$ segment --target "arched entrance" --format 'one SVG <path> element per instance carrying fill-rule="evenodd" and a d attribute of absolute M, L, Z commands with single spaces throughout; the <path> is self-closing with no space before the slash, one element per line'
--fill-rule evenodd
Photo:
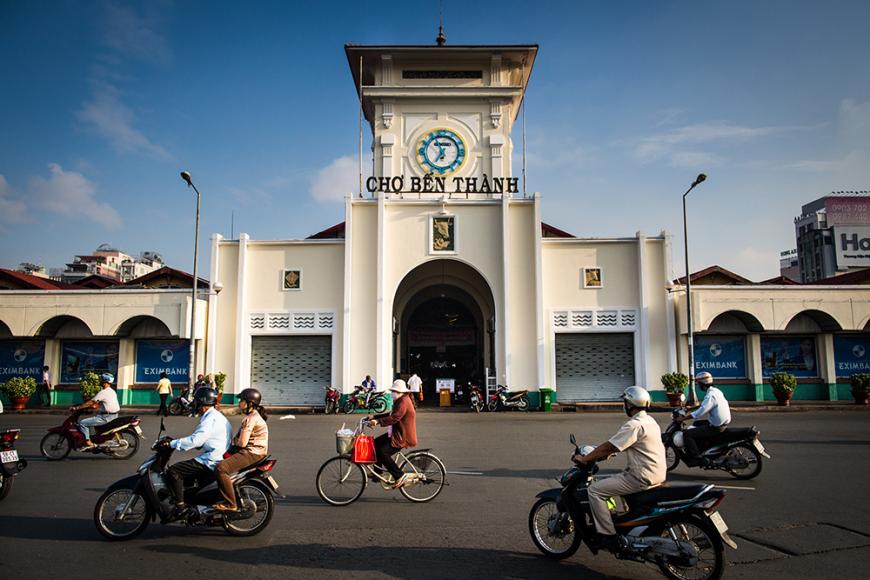
<path fill-rule="evenodd" d="M 422 264 L 407 274 L 397 288 L 393 313 L 393 362 L 397 373 L 405 379 L 415 372 L 423 380 L 424 402 L 435 401 L 435 385 L 437 379 L 452 379 L 457 384 L 473 383 L 483 387 L 486 370 L 495 368 L 495 308 L 493 296 L 489 285 L 480 273 L 466 264 L 452 259 L 439 259 Z"/>

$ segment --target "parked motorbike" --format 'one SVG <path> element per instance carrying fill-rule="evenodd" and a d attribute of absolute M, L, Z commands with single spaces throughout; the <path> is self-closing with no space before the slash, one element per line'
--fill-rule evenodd
<path fill-rule="evenodd" d="M 27 461 L 18 457 L 18 451 L 14 448 L 14 443 L 20 436 L 20 429 L 11 429 L 0 432 L 0 502 L 10 493 L 13 485 L 14 477 L 24 470 L 27 465 Z"/>
<path fill-rule="evenodd" d="M 136 453 L 139 447 L 139 441 L 142 436 L 139 417 L 135 416 L 120 416 L 108 423 L 91 428 L 93 448 L 84 448 L 85 439 L 78 427 L 77 423 L 84 410 L 76 410 L 71 413 L 60 426 L 50 428 L 48 434 L 44 436 L 40 444 L 40 450 L 43 456 L 50 460 L 59 460 L 65 458 L 72 449 L 95 454 L 105 454 L 115 459 L 128 459 Z"/>
<path fill-rule="evenodd" d="M 763 465 L 762 458 L 770 458 L 759 438 L 760 433 L 754 426 L 750 428 L 727 428 L 722 432 L 698 441 L 701 457 L 708 460 L 703 466 L 696 465 L 705 469 L 726 471 L 736 478 L 744 480 L 754 478 L 761 473 Z M 684 431 L 694 428 L 676 420 L 688 414 L 685 408 L 679 408 L 672 411 L 673 420 L 661 436 L 666 449 L 667 471 L 673 471 L 682 460 L 688 466 L 696 466 L 684 446 Z"/>
<path fill-rule="evenodd" d="M 352 413 L 358 409 L 380 413 L 385 412 L 387 407 L 387 394 L 382 392 L 372 392 L 367 405 L 366 400 L 368 393 L 359 386 L 357 386 L 346 402 L 343 409 L 344 413 Z"/>
<path fill-rule="evenodd" d="M 469 405 L 475 412 L 479 413 L 484 410 L 485 406 L 484 397 L 479 387 L 473 385 L 469 382 Z"/>
<path fill-rule="evenodd" d="M 168 409 L 169 414 L 175 416 L 194 416 L 196 411 L 193 400 L 192 392 L 188 389 L 170 403 Z"/>
<path fill-rule="evenodd" d="M 521 411 L 527 411 L 529 408 L 528 391 L 526 390 L 515 392 L 510 392 L 507 388 L 502 385 L 497 385 L 497 391 L 490 396 L 487 405 L 487 409 L 492 412 L 504 409 L 515 408 Z"/>
<path fill-rule="evenodd" d="M 699 485 L 663 486 L 622 497 L 612 503 L 623 506 L 614 515 L 614 522 L 621 537 L 614 555 L 619 559 L 656 564 L 667 578 L 709 580 L 721 578 L 724 567 L 724 543 L 736 550 L 736 545 L 727 533 L 728 527 L 717 509 L 726 493 L 707 484 Z M 547 557 L 559 560 L 573 555 L 584 541 L 595 556 L 600 550 L 599 539 L 588 503 L 588 487 L 598 469 L 596 463 L 574 465 L 558 479 L 562 486 L 539 493 L 529 515 L 529 530 L 534 544 Z M 572 433 L 570 440 L 577 454 L 585 454 L 594 450 L 590 445 L 580 449 Z"/>
<path fill-rule="evenodd" d="M 326 393 L 325 398 L 325 414 L 338 413 L 339 411 L 340 391 L 335 387 L 329 386 L 325 388 Z"/>
<path fill-rule="evenodd" d="M 175 500 L 166 477 L 166 468 L 173 451 L 170 447 L 161 445 L 162 441 L 171 439 L 160 437 L 165 430 L 162 419 L 157 441 L 150 447 L 155 453 L 137 468 L 137 474 L 120 480 L 111 485 L 97 501 L 94 511 L 94 522 L 100 534 L 109 540 L 128 540 L 142 533 L 149 523 L 159 517 L 161 525 L 178 521 L 188 526 L 222 527 L 230 534 L 236 536 L 253 536 L 267 527 L 274 513 L 273 494 L 277 494 L 278 484 L 270 474 L 277 461 L 268 456 L 232 476 L 240 509 L 235 512 L 221 512 L 210 507 L 221 499 L 216 480 L 211 477 L 185 489 L 185 501 L 189 508 L 181 518 L 174 515 Z"/>

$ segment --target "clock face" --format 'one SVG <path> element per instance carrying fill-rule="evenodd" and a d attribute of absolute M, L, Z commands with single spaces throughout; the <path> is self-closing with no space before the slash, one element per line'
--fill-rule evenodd
<path fill-rule="evenodd" d="M 425 134 L 420 141 L 417 151 L 418 162 L 425 172 L 434 175 L 447 175 L 458 171 L 465 162 L 467 152 L 465 143 L 459 135 L 450 129 L 435 129 Z"/>

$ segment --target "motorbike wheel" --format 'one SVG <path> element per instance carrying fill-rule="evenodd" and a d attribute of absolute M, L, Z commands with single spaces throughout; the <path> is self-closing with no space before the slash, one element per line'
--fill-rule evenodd
<path fill-rule="evenodd" d="M 387 404 L 386 400 L 382 397 L 378 397 L 372 404 L 372 411 L 378 414 L 382 413 L 386 411 Z"/>
<path fill-rule="evenodd" d="M 499 405 L 497 400 L 490 400 L 487 404 L 487 410 L 491 412 L 494 412 L 498 410 Z"/>
<path fill-rule="evenodd" d="M 125 430 L 119 433 L 119 438 L 127 444 L 122 447 L 116 448 L 110 452 L 110 456 L 114 459 L 124 460 L 130 458 L 136 454 L 139 447 L 140 439 L 134 431 Z"/>
<path fill-rule="evenodd" d="M 723 461 L 726 465 L 738 463 L 745 463 L 747 467 L 726 467 L 726 470 L 737 479 L 744 480 L 752 479 L 760 474 L 762 470 L 762 457 L 755 447 L 750 444 L 743 443 L 730 449 L 724 457 Z"/>
<path fill-rule="evenodd" d="M 571 515 L 565 512 L 560 512 L 554 499 L 548 498 L 541 498 L 532 506 L 529 516 L 529 531 L 533 542 L 540 552 L 550 559 L 559 560 L 572 556 L 579 548 L 582 542 L 582 538 Z"/>
<path fill-rule="evenodd" d="M 528 411 L 529 409 L 529 401 L 527 397 L 523 396 L 518 400 L 517 405 L 517 409 L 521 411 Z"/>
<path fill-rule="evenodd" d="M 113 541 L 128 540 L 142 533 L 147 526 L 152 516 L 151 509 L 146 499 L 134 490 L 127 488 L 108 490 L 99 498 L 94 510 L 94 523 L 99 533 L 108 540 Z M 122 521 L 116 519 L 119 511 L 129 503 L 127 512 Z"/>
<path fill-rule="evenodd" d="M 354 412 L 356 408 L 356 403 L 355 399 L 351 398 L 349 399 L 348 399 L 344 406 L 343 410 L 345 414 L 350 414 Z"/>
<path fill-rule="evenodd" d="M 651 526 L 645 535 L 656 535 L 669 538 L 675 537 L 679 540 L 685 541 L 693 545 L 698 552 L 697 562 L 691 566 L 679 566 L 661 558 L 657 564 L 666 577 L 675 580 L 717 580 L 722 577 L 724 570 L 724 544 L 717 530 L 707 521 L 696 516 L 682 515 L 660 526 Z"/>
<path fill-rule="evenodd" d="M 482 401 L 478 401 L 472 405 L 472 409 L 477 413 L 479 413 L 484 410 L 484 405 Z"/>
<path fill-rule="evenodd" d="M 178 400 L 174 400 L 168 407 L 168 413 L 173 416 L 181 416 L 184 412 L 184 408 L 182 404 Z"/>
<path fill-rule="evenodd" d="M 60 433 L 50 433 L 42 438 L 40 445 L 40 450 L 42 454 L 47 460 L 52 461 L 60 460 L 66 457 L 70 452 L 71 448 L 71 444 L 68 438 L 64 435 Z"/>
<path fill-rule="evenodd" d="M 680 464 L 680 460 L 679 456 L 676 451 L 672 445 L 665 445 L 666 453 L 666 459 L 667 471 L 669 472 L 675 469 Z"/>
<path fill-rule="evenodd" d="M 322 500 L 331 505 L 344 506 L 351 504 L 361 496 L 367 484 L 367 478 L 364 469 L 359 465 L 352 462 L 346 457 L 339 456 L 328 460 L 319 468 L 316 478 L 316 485 L 318 493 Z"/>
<path fill-rule="evenodd" d="M 326 402 L 325 410 L 325 414 L 328 415 L 337 412 L 337 405 L 335 401 L 331 400 L 330 400 Z"/>
<path fill-rule="evenodd" d="M 11 490 L 14 481 L 13 477 L 0 474 L 0 502 L 8 495 Z"/>
<path fill-rule="evenodd" d="M 411 502 L 424 503 L 432 500 L 439 494 L 445 485 L 446 477 L 446 470 L 439 458 L 429 452 L 418 452 L 409 455 L 399 468 L 406 473 L 417 473 L 422 479 L 400 488 L 400 493 Z"/>
<path fill-rule="evenodd" d="M 266 528 L 272 518 L 274 511 L 274 501 L 271 494 L 260 486 L 247 483 L 242 483 L 237 490 L 237 499 L 242 509 L 255 506 L 255 513 L 249 518 L 238 520 L 224 520 L 223 527 L 231 536 L 254 536 Z"/>

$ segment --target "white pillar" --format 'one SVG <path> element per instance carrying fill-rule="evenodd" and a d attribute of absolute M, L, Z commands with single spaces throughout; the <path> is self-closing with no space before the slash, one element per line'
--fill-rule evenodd
<path fill-rule="evenodd" d="M 219 253 L 219 245 L 223 238 L 220 234 L 213 234 L 211 252 L 210 283 L 208 301 L 208 314 L 206 331 L 207 351 L 205 367 L 210 372 L 217 372 L 215 362 L 218 336 L 217 329 L 218 301 L 218 296 L 215 292 L 215 285 L 220 282 Z"/>
<path fill-rule="evenodd" d="M 344 299 L 342 319 L 342 368 L 341 372 L 342 392 L 347 393 L 351 392 L 350 368 L 351 364 L 351 317 L 352 277 L 352 193 L 348 193 L 345 198 L 345 231 L 344 254 Z"/>
<path fill-rule="evenodd" d="M 533 195 L 534 211 L 534 229 L 535 261 L 534 265 L 535 271 L 535 312 L 536 346 L 537 386 L 538 390 L 545 386 L 545 365 L 549 363 L 545 359 L 545 334 L 543 310 L 542 254 L 542 236 L 540 203 L 541 195 L 536 191 Z"/>
<path fill-rule="evenodd" d="M 645 234 L 640 231 L 636 232 L 638 253 L 637 257 L 638 263 L 638 292 L 639 308 L 638 327 L 639 339 L 639 350 L 636 361 L 636 382 L 649 390 L 654 383 L 649 372 L 647 356 L 650 345 L 649 326 L 648 297 L 646 287 L 646 251 L 647 239 Z"/>
<path fill-rule="evenodd" d="M 233 383 L 233 393 L 237 393 L 249 386 L 250 378 L 250 359 L 251 341 L 249 321 L 249 316 L 246 306 L 246 268 L 249 236 L 245 233 L 240 233 L 239 237 L 238 260 L 237 295 L 236 316 L 236 338 L 235 359 Z"/>
<path fill-rule="evenodd" d="M 511 377 L 510 326 L 509 314 L 510 310 L 510 251 L 509 204 L 510 196 L 506 193 L 502 198 L 502 254 L 503 264 L 502 281 L 503 307 L 497 328 L 501 329 L 501 339 L 502 363 L 498 373 L 501 377 L 501 382 L 507 386 L 510 386 Z"/>
<path fill-rule="evenodd" d="M 386 195 L 378 195 L 377 218 L 378 227 L 377 240 L 377 265 L 376 332 L 376 381 L 380 390 L 385 389 L 392 381 L 391 365 L 389 360 L 387 339 L 391 334 L 391 312 L 387 312 L 385 301 L 385 286 L 384 282 L 385 268 L 385 245 L 386 241 L 385 222 L 385 207 Z"/>

